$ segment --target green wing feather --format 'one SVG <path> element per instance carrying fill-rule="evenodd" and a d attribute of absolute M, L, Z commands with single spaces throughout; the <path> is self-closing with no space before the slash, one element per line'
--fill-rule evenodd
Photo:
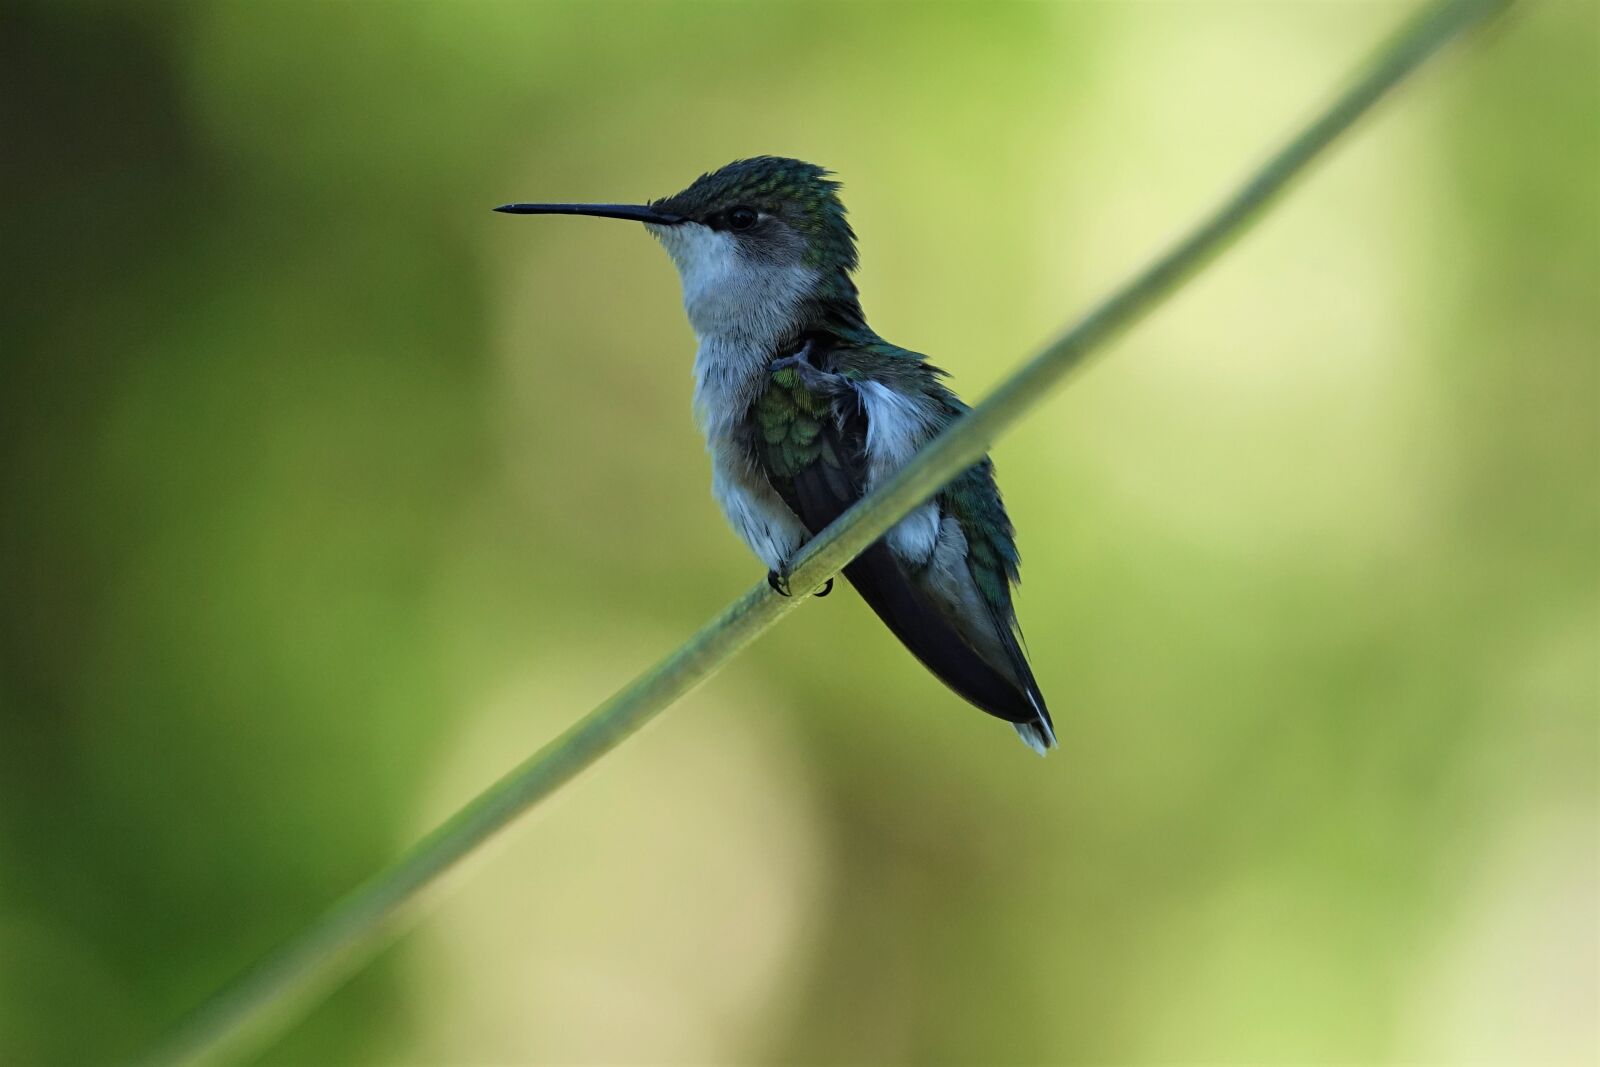
<path fill-rule="evenodd" d="M 969 545 L 969 564 L 979 590 L 1007 626 L 1014 626 L 1011 587 L 1019 581 L 1020 556 L 1015 543 L 1015 534 L 995 481 L 992 462 L 986 458 L 963 472 L 938 495 L 942 510 L 960 523 Z M 768 386 L 756 403 L 755 414 L 759 430 L 758 455 L 773 481 L 786 482 L 821 456 L 825 440 L 820 434 L 821 420 L 831 417 L 833 398 L 819 395 L 806 387 L 792 367 L 773 372 Z M 874 380 L 906 392 L 920 392 L 937 400 L 952 421 L 969 409 L 942 384 L 945 373 L 918 353 L 892 345 L 873 335 L 844 338 L 827 352 L 832 371 L 851 381 Z M 840 464 L 829 448 L 831 466 Z"/>
<path fill-rule="evenodd" d="M 979 708 L 1013 723 L 1025 741 L 1040 752 L 1054 742 L 1048 712 L 1021 647 L 1010 596 L 1019 561 L 1012 532 L 987 457 L 955 478 L 937 497 L 942 513 L 959 523 L 967 540 L 966 565 L 977 595 L 987 607 L 987 618 L 957 607 L 943 590 L 927 585 L 921 571 L 897 558 L 885 539 L 876 543 L 845 568 L 845 575 L 894 634 L 940 679 Z M 850 381 L 872 381 L 935 401 L 945 423 L 967 410 L 939 381 L 940 373 L 915 354 L 877 341 L 870 344 L 830 345 L 813 356 L 809 343 L 804 364 L 789 363 L 773 372 L 751 410 L 749 439 L 770 483 L 806 527 L 816 534 L 860 497 L 866 486 L 868 415 Z"/>

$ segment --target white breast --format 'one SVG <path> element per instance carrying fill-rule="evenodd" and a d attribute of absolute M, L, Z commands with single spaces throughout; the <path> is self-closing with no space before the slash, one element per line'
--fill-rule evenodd
<path fill-rule="evenodd" d="M 802 266 L 776 264 L 741 255 L 736 237 L 693 222 L 672 226 L 649 225 L 649 230 L 663 242 L 681 276 L 685 309 L 699 342 L 694 371 L 696 412 L 711 444 L 730 434 L 735 422 L 748 405 L 767 365 L 777 354 L 776 346 L 796 331 L 794 325 L 800 302 L 817 281 L 816 271 Z"/>
<path fill-rule="evenodd" d="M 685 309 L 699 342 L 694 365 L 695 407 L 712 458 L 713 493 L 734 529 L 770 570 L 782 568 L 806 538 L 808 533 L 771 487 L 734 431 L 753 400 L 780 343 L 794 335 L 798 305 L 817 280 L 814 270 L 753 261 L 741 255 L 735 237 L 692 222 L 674 226 L 647 226 L 669 251 L 682 279 Z"/>

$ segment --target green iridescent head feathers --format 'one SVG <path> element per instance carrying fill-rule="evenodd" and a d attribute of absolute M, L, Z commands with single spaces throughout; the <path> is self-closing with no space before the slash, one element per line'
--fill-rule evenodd
<path fill-rule="evenodd" d="M 839 183 L 829 177 L 831 172 L 815 164 L 792 158 L 762 156 L 739 160 L 700 177 L 682 192 L 652 202 L 651 208 L 722 227 L 730 211 L 743 207 L 780 220 L 806 241 L 806 261 L 809 266 L 851 272 L 857 265 L 855 236 L 847 220 L 845 208 L 838 195 Z"/>

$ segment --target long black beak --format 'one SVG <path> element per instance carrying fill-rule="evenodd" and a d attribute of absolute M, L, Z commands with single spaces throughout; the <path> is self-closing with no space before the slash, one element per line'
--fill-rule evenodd
<path fill-rule="evenodd" d="M 675 225 L 687 221 L 686 217 L 658 211 L 648 206 L 619 204 L 564 204 L 514 203 L 493 208 L 498 212 L 517 214 L 554 214 L 581 215 L 628 220 L 661 225 Z"/>

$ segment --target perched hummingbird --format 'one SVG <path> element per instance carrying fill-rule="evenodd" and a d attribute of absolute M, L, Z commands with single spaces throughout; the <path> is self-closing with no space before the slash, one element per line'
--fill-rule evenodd
<path fill-rule="evenodd" d="M 923 355 L 888 344 L 867 325 L 851 275 L 858 263 L 854 234 L 828 170 L 789 157 L 739 160 L 701 177 L 680 193 L 645 204 L 507 204 L 495 210 L 520 214 L 575 214 L 639 221 L 664 245 L 681 275 L 685 307 L 699 344 L 694 364 L 696 410 L 712 458 L 714 494 L 734 529 L 766 564 L 773 589 L 788 596 L 788 563 L 803 544 L 905 463 L 926 442 L 966 410 Z M 1052 721 L 1023 651 L 1010 593 L 1020 563 L 1012 528 L 986 457 L 921 505 L 843 570 L 847 578 L 900 641 L 938 678 L 975 706 L 1012 724 L 1024 742 L 1041 754 L 1055 745 Z"/>

